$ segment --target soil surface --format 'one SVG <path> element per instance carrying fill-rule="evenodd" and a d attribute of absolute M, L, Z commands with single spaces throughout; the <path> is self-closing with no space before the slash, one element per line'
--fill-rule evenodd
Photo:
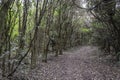
<path fill-rule="evenodd" d="M 84 46 L 82 47 L 78 47 L 65 52 L 63 53 L 65 54 L 58 56 L 60 57 L 49 57 L 48 62 L 49 63 L 43 63 L 39 62 L 39 64 L 35 70 L 30 71 L 28 76 L 29 78 L 29 80 L 120 80 L 120 67 L 118 61 L 117 63 L 112 60 L 109 55 L 103 56 L 99 55 L 103 53 L 96 47 L 88 46 Z"/>

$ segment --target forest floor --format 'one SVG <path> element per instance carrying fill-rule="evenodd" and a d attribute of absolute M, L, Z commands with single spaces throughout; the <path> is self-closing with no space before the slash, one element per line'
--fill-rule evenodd
<path fill-rule="evenodd" d="M 36 69 L 33 70 L 29 72 L 29 80 L 120 80 L 120 64 L 119 62 L 115 62 L 110 58 L 111 56 L 109 55 L 103 56 L 101 51 L 96 47 L 90 46 L 84 46 L 82 47 L 77 47 L 70 50 L 64 52 L 64 54 L 59 56 L 60 57 L 49 57 L 48 63 L 43 63 L 39 62 L 39 64 Z"/>

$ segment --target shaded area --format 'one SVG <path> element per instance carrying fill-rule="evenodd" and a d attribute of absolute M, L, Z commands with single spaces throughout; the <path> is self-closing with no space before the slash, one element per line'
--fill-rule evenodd
<path fill-rule="evenodd" d="M 117 64 L 113 65 L 113 63 L 109 62 L 110 60 L 111 59 L 107 57 L 109 56 L 104 57 L 100 57 L 100 55 L 98 55 L 102 52 L 97 49 L 99 48 L 89 46 L 85 46 L 83 47 L 79 47 L 75 49 L 69 50 L 71 51 L 63 52 L 65 53 L 63 57 L 63 55 L 58 57 L 59 58 L 51 58 L 48 62 L 48 63 L 40 63 L 37 68 L 30 72 L 29 71 L 28 77 L 29 75 L 29 80 L 119 80 L 120 78 L 120 70 L 117 66 Z"/>

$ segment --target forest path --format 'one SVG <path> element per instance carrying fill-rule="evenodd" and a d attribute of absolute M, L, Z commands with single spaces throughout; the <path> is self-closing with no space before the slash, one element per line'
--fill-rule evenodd
<path fill-rule="evenodd" d="M 62 55 L 58 57 L 50 57 L 48 61 L 48 63 L 39 63 L 38 67 L 34 70 L 29 73 L 30 80 L 120 80 L 120 70 L 117 65 L 110 62 L 109 58 L 107 59 L 108 55 L 107 57 L 102 57 L 98 55 L 101 53 L 98 49 L 98 48 L 90 46 L 82 46 L 84 47 L 80 47 L 64 52 L 64 55 Z"/>

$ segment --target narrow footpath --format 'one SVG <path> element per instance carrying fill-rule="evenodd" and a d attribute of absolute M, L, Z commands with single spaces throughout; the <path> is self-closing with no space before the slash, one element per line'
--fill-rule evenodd
<path fill-rule="evenodd" d="M 120 80 L 120 67 L 119 65 L 120 63 L 114 63 L 109 57 L 111 56 L 104 56 L 106 57 L 100 56 L 101 52 L 102 51 L 99 51 L 97 47 L 88 46 L 84 46 L 82 47 L 78 47 L 74 49 L 69 50 L 69 51 L 64 52 L 64 55 L 60 55 L 59 57 L 50 57 L 48 61 L 48 63 L 42 63 L 40 62 L 37 68 L 34 70 L 30 72 L 29 71 L 28 77 L 29 75 L 29 80 Z"/>

